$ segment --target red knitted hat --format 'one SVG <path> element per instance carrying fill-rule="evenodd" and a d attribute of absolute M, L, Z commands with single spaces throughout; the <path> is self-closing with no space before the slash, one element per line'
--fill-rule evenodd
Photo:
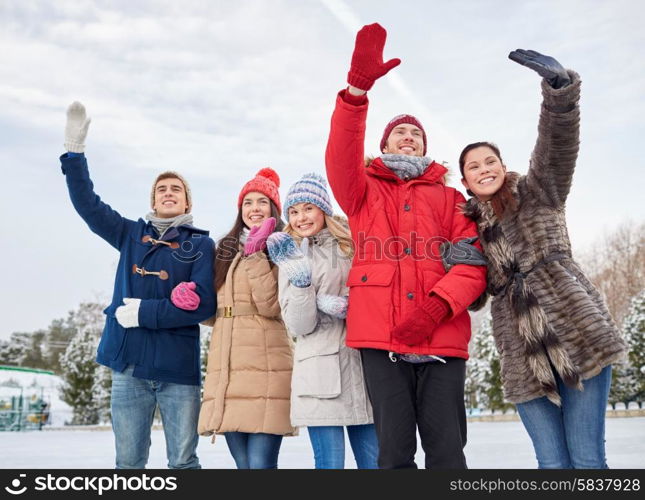
<path fill-rule="evenodd" d="M 425 131 L 421 123 L 414 116 L 406 114 L 396 115 L 386 126 L 380 143 L 380 150 L 383 151 L 383 148 L 386 146 L 387 140 L 391 132 L 396 126 L 404 123 L 407 124 L 411 124 L 417 127 L 422 131 L 423 145 L 423 156 L 427 155 L 426 154 L 427 148 L 427 139 Z"/>
<path fill-rule="evenodd" d="M 251 192 L 259 192 L 265 195 L 276 205 L 279 212 L 281 212 L 281 206 L 279 193 L 278 189 L 280 185 L 280 179 L 278 174 L 271 168 L 262 168 L 256 175 L 256 176 L 244 185 L 238 197 L 238 210 L 241 206 L 245 195 Z"/>

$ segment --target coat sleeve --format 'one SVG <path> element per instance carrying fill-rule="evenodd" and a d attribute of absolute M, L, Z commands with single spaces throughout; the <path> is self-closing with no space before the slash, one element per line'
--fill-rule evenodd
<path fill-rule="evenodd" d="M 139 324 L 143 327 L 151 329 L 170 329 L 196 325 L 214 316 L 216 309 L 216 295 L 214 289 L 213 269 L 214 243 L 211 238 L 204 238 L 198 249 L 203 255 L 192 264 L 190 280 L 196 283 L 196 292 L 200 298 L 199 307 L 193 311 L 184 310 L 175 306 L 169 298 L 159 299 L 142 299 L 139 310 Z"/>
<path fill-rule="evenodd" d="M 257 308 L 260 315 L 271 318 L 279 317 L 281 313 L 278 298 L 278 285 L 276 273 L 270 264 L 269 260 L 264 252 L 260 251 L 242 259 L 241 265 L 247 274 L 250 284 L 252 298 Z"/>
<path fill-rule="evenodd" d="M 364 145 L 367 111 L 368 107 L 367 96 L 364 104 L 358 106 L 345 101 L 343 97 L 347 91 L 343 90 L 337 96 L 335 109 L 332 116 L 330 133 L 327 145 L 325 158 L 327 178 L 335 198 L 346 215 L 351 215 L 357 212 L 364 202 L 367 188 L 367 182 L 364 163 Z"/>
<path fill-rule="evenodd" d="M 60 157 L 62 171 L 65 176 L 71 201 L 78 214 L 82 217 L 92 231 L 119 251 L 126 236 L 135 226 L 136 222 L 123 217 L 100 199 L 93 189 L 93 184 L 90 178 L 87 162 L 85 155 L 75 155 L 71 156 L 66 153 Z"/>
<path fill-rule="evenodd" d="M 543 101 L 538 127 L 538 138 L 531 157 L 529 170 L 527 176 L 527 186 L 538 198 L 546 196 L 546 201 L 557 208 L 563 206 L 569 193 L 579 149 L 579 128 L 580 112 L 578 103 L 580 95 L 580 88 L 581 82 L 578 74 L 569 70 L 572 83 L 562 89 L 554 89 L 543 79 L 542 84 Z"/>
<path fill-rule="evenodd" d="M 486 266 L 479 266 L 463 264 L 457 264 L 452 267 L 434 286 L 430 293 L 434 293 L 444 299 L 449 305 L 451 310 L 450 317 L 457 316 L 466 310 L 486 289 Z M 463 239 L 478 236 L 475 223 L 462 213 L 462 206 L 465 200 L 462 194 L 455 190 L 454 202 L 452 210 L 450 233 L 451 242 L 455 243 Z M 475 245 L 478 249 L 482 249 L 480 243 L 476 240 Z"/>
<path fill-rule="evenodd" d="M 305 288 L 296 287 L 291 284 L 284 272 L 279 272 L 279 299 L 282 312 L 282 316 L 289 333 L 293 336 L 299 336 L 311 333 L 315 330 L 318 323 L 318 316 L 315 287 L 311 284 Z"/>

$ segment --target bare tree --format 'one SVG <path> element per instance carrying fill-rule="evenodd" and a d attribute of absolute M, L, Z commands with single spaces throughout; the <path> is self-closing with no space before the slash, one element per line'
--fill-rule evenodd
<path fill-rule="evenodd" d="M 609 310 L 617 324 L 621 325 L 628 312 L 630 300 L 645 287 L 645 223 L 635 223 L 628 221 L 619 226 L 612 232 L 603 236 L 579 259 L 586 273 L 605 299 Z"/>

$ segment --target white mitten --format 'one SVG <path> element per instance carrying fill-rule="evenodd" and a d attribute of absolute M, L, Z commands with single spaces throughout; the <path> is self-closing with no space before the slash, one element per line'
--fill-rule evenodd
<path fill-rule="evenodd" d="M 317 307 L 321 312 L 340 319 L 345 319 L 347 314 L 348 297 L 342 296 L 324 294 L 320 294 L 316 296 Z"/>
<path fill-rule="evenodd" d="M 83 153 L 85 148 L 85 140 L 91 120 L 92 119 L 86 117 L 86 110 L 82 103 L 75 101 L 67 108 L 67 120 L 65 130 L 65 141 L 64 145 L 66 152 Z"/>
<path fill-rule="evenodd" d="M 141 299 L 135 298 L 124 298 L 123 301 L 125 305 L 118 307 L 115 312 L 115 315 L 120 325 L 125 328 L 133 328 L 139 326 L 138 315 Z"/>

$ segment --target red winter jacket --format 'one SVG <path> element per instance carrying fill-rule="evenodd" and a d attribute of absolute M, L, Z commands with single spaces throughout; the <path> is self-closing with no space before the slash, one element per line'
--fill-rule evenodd
<path fill-rule="evenodd" d="M 354 106 L 343 99 L 345 91 L 340 91 L 331 123 L 331 130 L 326 152 L 326 166 L 328 179 L 336 200 L 348 217 L 356 251 L 347 282 L 350 291 L 347 321 L 347 346 L 358 348 L 374 348 L 403 353 L 430 354 L 468 359 L 468 344 L 471 335 L 470 318 L 466 308 L 485 290 L 487 269 L 483 266 L 456 265 L 446 274 L 440 258 L 439 245 L 446 240 L 455 241 L 477 235 L 476 225 L 461 213 L 460 205 L 466 201 L 458 191 L 444 184 L 445 167 L 434 161 L 421 176 L 406 182 L 397 177 L 378 157 L 365 168 L 363 144 L 368 103 Z M 449 303 L 451 314 L 424 343 L 411 347 L 397 342 L 391 336 L 391 329 L 406 318 L 423 299 L 432 292 Z"/>

